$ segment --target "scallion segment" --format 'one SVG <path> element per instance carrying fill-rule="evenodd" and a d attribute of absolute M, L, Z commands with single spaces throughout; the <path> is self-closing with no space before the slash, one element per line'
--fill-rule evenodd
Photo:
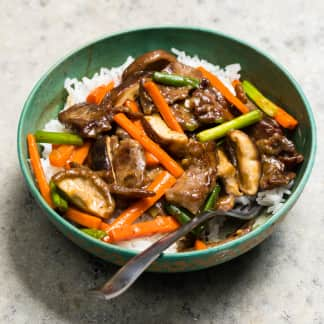
<path fill-rule="evenodd" d="M 154 72 L 153 76 L 153 80 L 156 82 L 166 85 L 174 86 L 178 87 L 185 86 L 189 86 L 194 88 L 198 88 L 200 83 L 199 79 L 194 78 L 190 77 L 181 76 L 181 75 L 172 74 L 164 72 Z"/>
<path fill-rule="evenodd" d="M 250 112 L 233 119 L 215 127 L 208 129 L 204 130 L 197 134 L 197 139 L 201 142 L 205 142 L 218 139 L 226 135 L 230 131 L 236 129 L 240 129 L 246 127 L 255 123 L 262 119 L 262 112 L 259 110 L 254 110 Z"/>
<path fill-rule="evenodd" d="M 49 184 L 50 188 L 50 192 L 52 200 L 53 203 L 55 208 L 59 210 L 61 212 L 65 212 L 68 208 L 68 202 L 58 193 L 57 188 L 54 182 L 52 181 L 51 180 Z"/>
<path fill-rule="evenodd" d="M 66 144 L 75 145 L 81 146 L 83 143 L 83 139 L 79 135 L 75 134 L 59 132 L 52 132 L 40 130 L 35 131 L 35 137 L 37 142 L 40 143 L 62 144 Z"/>
<path fill-rule="evenodd" d="M 204 207 L 203 211 L 206 211 L 213 210 L 215 206 L 215 204 L 218 198 L 221 188 L 221 186 L 217 184 L 212 191 L 209 196 Z"/>
<path fill-rule="evenodd" d="M 244 80 L 242 84 L 244 90 L 249 98 L 262 110 L 268 115 L 276 120 L 281 126 L 289 129 L 293 129 L 297 126 L 298 122 L 295 118 L 264 96 L 253 84 L 248 81 Z"/>
<path fill-rule="evenodd" d="M 107 237 L 107 233 L 104 231 L 96 229 L 84 228 L 80 230 L 82 231 L 82 232 L 88 235 L 100 240 L 104 238 L 106 235 Z"/>

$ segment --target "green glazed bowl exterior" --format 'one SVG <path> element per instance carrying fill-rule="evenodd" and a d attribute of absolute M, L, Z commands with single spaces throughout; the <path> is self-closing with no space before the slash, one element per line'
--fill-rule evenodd
<path fill-rule="evenodd" d="M 293 206 L 302 192 L 308 179 L 315 159 L 316 143 L 316 128 L 311 108 L 300 87 L 290 74 L 282 67 L 267 55 L 254 47 L 232 37 L 214 31 L 197 28 L 169 27 L 160 27 L 128 31 L 103 38 L 77 50 L 61 60 L 44 75 L 34 87 L 25 104 L 19 121 L 17 141 L 20 166 L 31 192 L 52 223 L 68 238 L 83 249 L 103 259 L 116 264 L 121 265 L 136 254 L 134 251 L 102 242 L 84 234 L 49 207 L 39 193 L 28 165 L 27 157 L 26 134 L 40 128 L 49 120 L 55 117 L 64 104 L 66 97 L 64 86 L 65 77 L 76 77 L 91 76 L 101 67 L 111 67 L 121 65 L 129 55 L 135 57 L 147 51 L 160 48 L 169 50 L 173 47 L 185 51 L 190 55 L 196 54 L 212 63 L 222 66 L 237 62 L 242 65 L 242 77 L 248 79 L 279 103 L 299 120 L 299 126 L 292 136 L 298 149 L 304 155 L 305 160 L 298 172 L 291 195 L 280 210 L 263 224 L 247 234 L 233 241 L 206 250 L 162 255 L 150 268 L 149 271 L 164 272 L 172 272 L 191 271 L 210 267 L 227 261 L 241 255 L 260 243 L 271 234 L 276 226 Z"/>

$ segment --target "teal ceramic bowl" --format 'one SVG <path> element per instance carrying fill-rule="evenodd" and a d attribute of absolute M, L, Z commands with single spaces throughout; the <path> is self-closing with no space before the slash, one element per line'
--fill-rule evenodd
<path fill-rule="evenodd" d="M 103 38 L 79 49 L 61 60 L 44 75 L 34 87 L 25 104 L 21 115 L 18 130 L 18 153 L 21 169 L 31 192 L 51 222 L 68 238 L 83 249 L 103 259 L 116 264 L 121 265 L 136 254 L 134 251 L 98 241 L 84 234 L 49 207 L 39 193 L 28 165 L 27 159 L 26 134 L 40 128 L 49 120 L 55 117 L 64 104 L 66 96 L 63 86 L 66 76 L 80 78 L 84 76 L 92 76 L 101 66 L 110 67 L 117 66 L 123 63 L 127 56 L 131 55 L 135 57 L 147 51 L 161 48 L 169 50 L 173 47 L 186 51 L 190 55 L 197 54 L 202 58 L 221 66 L 236 62 L 241 64 L 243 77 L 258 85 L 259 88 L 269 94 L 289 112 L 296 116 L 300 124 L 293 136 L 298 149 L 304 156 L 305 160 L 299 170 L 291 195 L 287 200 L 281 210 L 274 215 L 265 219 L 262 224 L 249 233 L 235 240 L 207 250 L 163 255 L 149 268 L 150 271 L 165 272 L 172 272 L 191 271 L 210 267 L 230 260 L 248 251 L 260 243 L 272 233 L 276 226 L 284 217 L 296 202 L 307 182 L 314 162 L 316 146 L 316 134 L 314 118 L 310 106 L 299 85 L 287 71 L 266 54 L 250 45 L 234 38 L 214 31 L 196 28 L 167 27 L 163 28 L 152 28 L 129 31 Z"/>

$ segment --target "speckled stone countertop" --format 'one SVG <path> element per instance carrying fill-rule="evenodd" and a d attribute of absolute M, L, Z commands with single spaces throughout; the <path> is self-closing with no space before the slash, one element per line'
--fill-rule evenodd
<path fill-rule="evenodd" d="M 1 47 L 0 56 L 1 107 L 0 130 L 1 145 L 0 158 L 0 199 L 2 203 L 0 231 L 0 323 L 194 323 L 324 323 L 324 219 L 323 204 L 324 192 L 323 151 L 324 125 L 323 95 L 324 91 L 324 1 L 283 0 L 263 1 L 256 0 L 180 1 L 95 1 L 13 0 L 1 1 L 0 40 Z M 299 201 L 279 228 L 266 242 L 245 255 L 226 264 L 200 272 L 180 274 L 144 274 L 129 291 L 118 299 L 108 302 L 89 300 L 83 293 L 89 288 L 101 283 L 118 269 L 114 265 L 106 264 L 84 252 L 67 240 L 51 225 L 30 196 L 19 169 L 16 153 L 16 127 L 23 103 L 35 82 L 59 58 L 75 48 L 105 34 L 137 27 L 166 24 L 200 26 L 219 30 L 239 37 L 266 51 L 285 66 L 301 84 L 313 107 L 317 119 L 319 144 L 316 164 L 311 178 Z"/>

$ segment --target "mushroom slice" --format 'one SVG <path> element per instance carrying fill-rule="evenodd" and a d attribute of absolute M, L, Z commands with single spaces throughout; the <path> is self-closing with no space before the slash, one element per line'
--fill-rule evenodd
<path fill-rule="evenodd" d="M 110 123 L 112 119 L 108 111 L 102 107 L 94 104 L 82 103 L 72 106 L 60 112 L 58 116 L 59 121 L 67 127 L 72 129 L 79 133 L 82 137 L 91 138 L 96 138 L 98 135 L 111 129 L 111 123 Z"/>
<path fill-rule="evenodd" d="M 176 152 L 182 151 L 185 149 L 188 142 L 188 137 L 184 134 L 170 129 L 163 120 L 158 114 L 154 114 L 149 116 L 144 116 L 143 121 L 143 125 L 146 131 L 151 138 L 158 143 L 168 148 L 169 151 Z"/>
<path fill-rule="evenodd" d="M 261 163 L 259 157 L 258 151 L 254 143 L 247 134 L 239 130 L 233 130 L 228 134 L 229 138 L 235 146 L 235 151 L 238 163 L 239 175 L 239 180 L 240 190 L 244 193 L 248 195 L 254 195 L 258 192 L 259 182 L 261 175 Z"/>
<path fill-rule="evenodd" d="M 222 180 L 225 187 L 225 190 L 227 194 L 231 194 L 235 196 L 241 196 L 242 194 L 239 189 L 239 184 L 237 176 L 235 167 L 233 165 L 228 159 L 222 149 L 217 149 L 218 160 L 219 162 L 217 168 L 217 174 Z"/>
<path fill-rule="evenodd" d="M 231 194 L 227 194 L 220 196 L 217 201 L 215 206 L 217 210 L 226 211 L 228 211 L 234 208 L 235 203 L 235 199 L 233 195 Z"/>
<path fill-rule="evenodd" d="M 104 98 L 101 104 L 106 110 L 111 111 L 113 107 L 118 107 L 122 106 L 127 99 L 132 100 L 138 95 L 139 91 L 139 86 L 140 80 L 148 73 L 141 71 L 128 76 L 128 77 L 121 82 L 121 84 L 111 90 Z"/>
<path fill-rule="evenodd" d="M 176 61 L 176 57 L 170 53 L 166 51 L 162 50 L 155 50 L 146 53 L 140 56 L 131 64 L 127 67 L 122 76 L 122 80 L 124 80 L 134 73 L 140 71 L 157 71 L 161 70 L 166 67 L 170 63 Z"/>
<path fill-rule="evenodd" d="M 61 171 L 52 177 L 52 180 L 62 193 L 64 193 L 68 200 L 81 209 L 92 214 L 103 218 L 107 218 L 111 215 L 115 208 L 115 203 L 110 193 L 108 184 L 92 171 L 86 168 L 73 168 L 73 169 Z"/>

